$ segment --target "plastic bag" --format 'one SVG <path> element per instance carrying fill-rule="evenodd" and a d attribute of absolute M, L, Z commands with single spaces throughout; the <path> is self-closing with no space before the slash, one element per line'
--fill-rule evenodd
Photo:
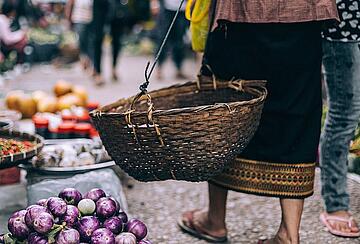
<path fill-rule="evenodd" d="M 189 0 L 187 4 L 185 14 L 186 18 L 190 21 L 190 29 L 192 40 L 192 49 L 198 52 L 202 52 L 204 51 L 208 33 L 209 31 L 209 11 L 211 3 L 211 0 Z"/>
<path fill-rule="evenodd" d="M 104 190 L 107 194 L 113 196 L 119 202 L 121 207 L 124 211 L 128 210 L 126 199 L 123 191 L 121 183 L 118 177 L 112 169 L 102 169 L 94 171 L 86 173 L 80 174 L 67 178 L 57 178 L 62 176 L 58 175 L 52 179 L 49 180 L 50 176 L 44 176 L 45 180 L 41 180 L 42 177 L 36 176 L 37 175 L 30 176 L 33 179 L 28 179 L 27 191 L 28 205 L 34 204 L 40 199 L 44 198 L 48 198 L 52 196 L 57 196 L 61 190 L 68 187 L 72 187 L 78 189 L 81 193 L 85 193 L 93 188 L 100 188 Z M 29 178 L 28 174 L 27 178 Z"/>

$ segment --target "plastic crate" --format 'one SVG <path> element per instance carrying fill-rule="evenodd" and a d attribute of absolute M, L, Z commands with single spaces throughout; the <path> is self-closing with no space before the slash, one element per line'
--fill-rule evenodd
<path fill-rule="evenodd" d="M 20 182 L 20 169 L 16 167 L 13 167 L 11 168 L 0 170 L 0 185 L 6 185 L 18 183 Z"/>

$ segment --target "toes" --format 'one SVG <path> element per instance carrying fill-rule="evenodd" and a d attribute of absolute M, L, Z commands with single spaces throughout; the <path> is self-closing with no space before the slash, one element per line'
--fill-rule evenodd
<path fill-rule="evenodd" d="M 353 227 L 351 228 L 351 232 L 356 233 L 358 233 L 360 231 L 359 228 Z"/>
<path fill-rule="evenodd" d="M 184 220 L 187 220 L 191 218 L 192 216 L 192 212 L 190 211 L 186 211 L 188 212 L 184 212 L 182 215 L 182 219 Z"/>
<path fill-rule="evenodd" d="M 198 212 L 194 212 L 193 219 L 193 223 L 198 226 L 202 227 L 206 226 L 206 212 L 200 211 L 196 211 Z"/>
<path fill-rule="evenodd" d="M 188 212 L 184 212 L 181 217 L 181 222 L 182 220 L 183 224 L 191 228 L 192 228 L 192 211 L 186 211 Z"/>
<path fill-rule="evenodd" d="M 351 229 L 351 233 L 352 232 L 356 233 L 359 232 L 359 228 L 356 223 L 357 222 L 353 222 Z"/>
<path fill-rule="evenodd" d="M 341 227 L 339 223 L 337 222 L 333 222 L 331 223 L 330 224 L 331 228 L 332 228 L 336 230 L 340 230 Z"/>
<path fill-rule="evenodd" d="M 341 224 L 340 229 L 343 233 L 344 232 L 349 233 L 350 231 L 350 230 L 349 226 L 345 224 Z"/>

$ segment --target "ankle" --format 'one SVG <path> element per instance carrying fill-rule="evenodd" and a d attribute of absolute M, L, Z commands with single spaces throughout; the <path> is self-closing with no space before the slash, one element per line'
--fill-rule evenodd
<path fill-rule="evenodd" d="M 300 242 L 299 234 L 298 233 L 294 234 L 294 233 L 291 234 L 287 229 L 283 228 L 281 228 L 278 232 L 275 238 L 277 242 L 277 243 L 282 244 L 299 244 Z"/>
<path fill-rule="evenodd" d="M 341 216 L 346 217 L 350 215 L 349 211 L 347 210 L 337 210 L 335 211 L 328 212 L 326 213 L 330 215 Z"/>
<path fill-rule="evenodd" d="M 222 222 L 221 217 L 211 215 L 209 211 L 207 214 L 207 221 L 209 225 L 213 227 L 213 229 L 220 230 L 226 230 L 226 227 L 225 220 L 223 221 Z"/>

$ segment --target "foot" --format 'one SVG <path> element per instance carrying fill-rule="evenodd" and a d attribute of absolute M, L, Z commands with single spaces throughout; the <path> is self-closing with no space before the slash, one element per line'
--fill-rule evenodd
<path fill-rule="evenodd" d="M 90 60 L 87 58 L 86 57 L 83 61 L 82 66 L 84 71 L 87 71 L 90 67 Z"/>
<path fill-rule="evenodd" d="M 182 220 L 185 225 L 199 231 L 200 232 L 205 233 L 210 236 L 218 238 L 222 238 L 227 235 L 227 231 L 224 223 L 215 223 L 210 220 L 208 216 L 208 212 L 205 210 L 195 210 L 193 211 L 185 212 L 182 217 Z"/>
<path fill-rule="evenodd" d="M 84 71 L 85 70 L 87 69 L 87 62 L 85 57 L 81 56 L 80 59 L 80 64 Z"/>
<path fill-rule="evenodd" d="M 281 226 L 277 233 L 273 238 L 264 240 L 259 240 L 258 244 L 299 244 L 300 242 L 299 235 L 297 234 L 291 237 L 291 236 L 287 231 L 286 229 Z"/>
<path fill-rule="evenodd" d="M 327 221 L 328 225 L 330 225 L 331 229 L 335 231 L 336 232 L 340 232 L 352 234 L 353 233 L 359 233 L 360 231 L 357 222 L 353 219 L 351 214 L 347 211 L 334 211 L 336 212 L 326 213 Z M 340 221 L 342 220 L 340 219 L 349 220 L 348 222 L 344 221 Z"/>
<path fill-rule="evenodd" d="M 186 76 L 180 71 L 178 71 L 176 75 L 176 79 L 184 80 L 188 79 L 187 76 Z"/>
<path fill-rule="evenodd" d="M 158 80 L 162 80 L 163 78 L 162 71 L 159 69 L 158 68 L 156 76 Z"/>
<path fill-rule="evenodd" d="M 102 75 L 98 74 L 94 76 L 94 81 L 96 86 L 101 86 L 105 84 L 105 82 L 101 76 Z"/>
<path fill-rule="evenodd" d="M 112 73 L 112 79 L 115 83 L 116 82 L 118 81 L 118 77 L 115 71 Z"/>
<path fill-rule="evenodd" d="M 259 241 L 258 244 L 292 244 L 294 243 L 290 241 L 292 240 L 282 239 L 277 236 L 274 237 L 274 238 L 267 240 L 263 241 Z"/>

